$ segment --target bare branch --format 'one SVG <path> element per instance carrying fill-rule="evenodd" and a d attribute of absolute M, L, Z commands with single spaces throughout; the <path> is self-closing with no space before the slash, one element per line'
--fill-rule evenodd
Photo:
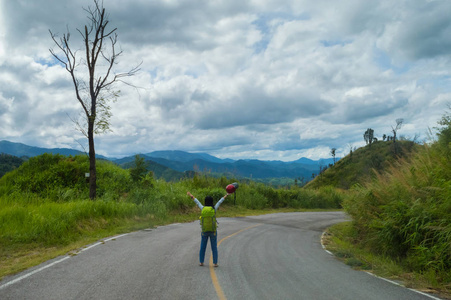
<path fill-rule="evenodd" d="M 89 22 L 82 30 L 77 29 L 82 39 L 85 52 L 81 59 L 77 55 L 77 51 L 73 51 L 70 44 L 70 35 L 69 31 L 58 40 L 57 36 L 49 30 L 52 39 L 62 53 L 61 57 L 54 49 L 49 49 L 53 57 L 66 68 L 71 77 L 75 89 L 76 97 L 82 107 L 87 124 L 86 128 L 80 124 L 79 120 L 72 120 L 77 126 L 78 130 L 82 132 L 88 139 L 89 147 L 90 169 L 90 199 L 95 198 L 95 191 L 96 183 L 94 134 L 105 132 L 109 130 L 111 114 L 111 108 L 108 104 L 109 101 L 115 101 L 119 96 L 119 91 L 112 91 L 113 83 L 119 81 L 131 85 L 121 80 L 121 78 L 132 76 L 136 74 L 140 69 L 141 64 L 124 73 L 120 73 L 113 75 L 113 67 L 116 63 L 118 57 L 122 55 L 122 51 L 116 52 L 117 37 L 116 28 L 111 30 L 106 28 L 109 24 L 108 16 L 103 6 L 103 1 L 99 0 L 94 0 L 94 7 L 84 8 Z M 87 69 L 86 80 L 81 75 L 79 68 L 83 64 Z M 97 74 L 97 69 L 100 65 L 102 73 Z M 106 52 L 106 48 L 110 49 L 111 53 Z M 102 65 L 105 61 L 107 66 Z M 85 57 L 86 61 L 82 58 Z"/>
<path fill-rule="evenodd" d="M 54 57 L 65 66 L 66 70 L 70 73 L 74 86 L 77 98 L 86 114 L 89 115 L 87 108 L 80 94 L 79 85 L 79 80 L 75 77 L 76 59 L 76 53 L 72 52 L 69 42 L 70 37 L 70 33 L 65 34 L 61 37 L 59 43 L 56 39 L 56 34 L 54 34 L 49 30 L 52 39 L 60 50 L 62 51 L 66 59 L 66 61 L 61 58 L 55 53 L 53 49 L 49 49 L 53 57 Z"/>

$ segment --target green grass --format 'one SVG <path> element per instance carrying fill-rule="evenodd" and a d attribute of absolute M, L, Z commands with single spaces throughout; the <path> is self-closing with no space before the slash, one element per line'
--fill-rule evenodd
<path fill-rule="evenodd" d="M 370 272 L 378 276 L 386 278 L 397 282 L 407 287 L 436 294 L 445 299 L 451 299 L 451 286 L 445 283 L 439 278 L 435 272 L 428 271 L 424 272 L 414 272 L 400 261 L 387 256 L 376 254 L 370 249 L 361 246 L 358 242 L 358 234 L 352 224 L 352 222 L 345 222 L 333 226 L 328 229 L 324 238 L 323 243 L 327 249 L 333 253 L 336 257 L 354 269 Z"/>
<path fill-rule="evenodd" d="M 306 188 L 316 188 L 326 185 L 337 187 L 346 182 L 353 182 L 345 194 L 343 208 L 352 218 L 352 222 L 332 228 L 333 237 L 331 240 L 332 250 L 348 264 L 359 269 L 368 269 L 379 275 L 403 281 L 408 286 L 412 286 L 427 290 L 438 290 L 450 298 L 451 281 L 451 114 L 446 114 L 438 124 L 445 127 L 438 128 L 437 139 L 428 144 L 413 146 L 409 148 L 409 144 L 397 142 L 398 148 L 396 157 L 388 151 L 390 143 L 377 143 L 354 152 L 352 157 L 348 156 L 316 179 Z M 366 175 L 358 179 L 355 174 Z"/>
<path fill-rule="evenodd" d="M 352 218 L 350 225 L 352 232 L 348 232 L 352 240 L 337 256 L 343 256 L 349 265 L 367 269 L 370 264 L 365 259 L 368 255 L 346 257 L 346 251 L 355 254 L 360 248 L 378 258 L 382 257 L 402 267 L 403 273 L 422 280 L 434 288 L 439 287 L 443 290 L 450 290 L 451 284 L 451 114 L 446 114 L 439 123 L 444 127 L 438 128 L 437 139 L 421 146 L 407 141 L 396 141 L 396 152 L 392 142 L 378 142 L 355 151 L 327 170 L 306 186 L 307 189 L 317 189 L 326 186 L 345 188 L 343 207 Z M 384 263 L 386 267 L 392 263 Z M 397 274 L 393 270 L 389 274 Z"/>
<path fill-rule="evenodd" d="M 449 271 L 451 267 L 451 207 L 451 168 L 450 161 L 437 153 L 437 149 L 425 147 L 408 161 L 402 160 L 382 174 L 377 174 L 376 180 L 369 182 L 364 186 L 356 187 L 343 203 L 345 209 L 353 218 L 353 223 L 359 236 L 360 243 L 371 249 L 376 253 L 381 253 L 395 259 L 399 259 L 414 272 L 435 272 L 443 282 L 451 282 L 451 276 Z"/>

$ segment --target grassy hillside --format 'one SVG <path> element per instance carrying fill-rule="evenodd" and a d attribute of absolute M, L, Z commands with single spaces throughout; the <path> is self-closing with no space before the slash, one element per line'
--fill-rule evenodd
<path fill-rule="evenodd" d="M 374 178 L 375 172 L 383 172 L 399 159 L 410 157 L 413 151 L 417 150 L 421 146 L 411 141 L 397 141 L 395 146 L 392 141 L 388 142 L 380 141 L 364 147 L 360 148 L 338 161 L 335 165 L 330 167 L 307 184 L 305 187 L 314 189 L 324 186 L 330 186 L 346 190 L 357 184 L 362 184 Z"/>
<path fill-rule="evenodd" d="M 414 272 L 427 277 L 430 285 L 438 285 L 450 290 L 451 284 L 451 153 L 448 140 L 444 148 L 439 142 L 423 148 L 410 159 L 399 161 L 383 173 L 378 174 L 376 179 L 354 189 L 344 203 L 345 210 L 353 217 L 352 232 L 352 239 L 357 246 L 371 252 L 388 257 L 399 263 L 410 272 Z M 442 136 L 440 140 L 449 139 Z"/>
<path fill-rule="evenodd" d="M 361 256 L 368 260 L 360 264 L 376 268 L 384 261 L 402 268 L 405 278 L 421 278 L 424 287 L 438 289 L 447 295 L 451 294 L 451 114 L 446 114 L 439 123 L 438 138 L 435 142 L 421 146 L 399 141 L 401 155 L 395 159 L 388 143 L 377 143 L 355 151 L 352 156 L 348 156 L 307 186 L 316 188 L 324 185 L 348 188 L 343 205 L 348 214 L 352 217 L 352 222 L 341 234 L 341 241 L 337 243 L 350 243 L 349 251 L 356 253 L 369 253 Z M 339 250 L 343 253 L 348 251 Z"/>

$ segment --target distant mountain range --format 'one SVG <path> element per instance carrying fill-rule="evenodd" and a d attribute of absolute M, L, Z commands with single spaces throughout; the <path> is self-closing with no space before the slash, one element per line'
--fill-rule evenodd
<path fill-rule="evenodd" d="M 310 179 L 313 173 L 318 174 L 320 166 L 326 166 L 333 163 L 333 159 L 323 159 L 316 161 L 305 158 L 290 162 L 277 161 L 243 160 L 221 159 L 210 155 L 206 153 L 192 153 L 172 150 L 170 151 L 156 151 L 145 154 L 140 154 L 148 163 L 149 169 L 161 173 L 175 171 L 174 173 L 190 171 L 209 172 L 215 175 L 224 174 L 230 176 L 252 178 L 256 179 L 261 178 L 303 178 L 307 181 Z M 31 157 L 47 153 L 66 155 L 80 155 L 85 153 L 77 150 L 65 148 L 53 148 L 49 149 L 29 146 L 24 144 L 5 141 L 0 141 L 0 153 L 3 153 L 20 157 Z M 135 159 L 135 155 L 118 159 L 99 156 L 97 157 L 107 159 L 125 168 L 131 167 Z"/>
<path fill-rule="evenodd" d="M 20 143 L 15 143 L 3 140 L 0 143 L 0 153 L 3 153 L 19 157 L 32 157 L 40 155 L 44 153 L 48 153 L 65 155 L 69 156 L 70 155 L 79 155 L 84 154 L 83 152 L 76 150 L 64 148 L 52 148 L 54 149 L 41 148 L 30 146 Z"/>
<path fill-rule="evenodd" d="M 42 148 L 31 146 L 26 145 L 21 143 L 16 143 L 3 140 L 0 143 L 0 153 L 12 155 L 18 157 L 32 157 L 40 155 L 46 153 L 59 154 L 67 156 L 83 155 L 87 154 L 84 152 L 67 148 Z M 96 155 L 98 158 L 109 159 L 104 156 L 100 155 Z"/>
<path fill-rule="evenodd" d="M 155 151 L 144 155 L 153 158 L 158 158 L 175 161 L 183 162 L 187 162 L 195 160 L 203 160 L 209 162 L 215 163 L 234 162 L 234 160 L 228 159 L 220 159 L 216 157 L 210 155 L 206 153 L 191 153 L 175 150 L 170 151 Z"/>

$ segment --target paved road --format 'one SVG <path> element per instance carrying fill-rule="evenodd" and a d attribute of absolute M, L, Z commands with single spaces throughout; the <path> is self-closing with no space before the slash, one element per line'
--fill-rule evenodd
<path fill-rule="evenodd" d="M 197 266 L 200 237 L 198 222 L 186 224 L 177 224 L 132 233 L 92 245 L 74 256 L 60 257 L 0 282 L 0 299 L 216 299 L 410 299 L 431 299 L 426 296 L 352 269 L 340 262 L 321 248 L 320 239 L 323 229 L 346 218 L 342 212 L 309 212 L 305 213 L 290 213 L 240 218 L 219 218 L 219 268 Z"/>

